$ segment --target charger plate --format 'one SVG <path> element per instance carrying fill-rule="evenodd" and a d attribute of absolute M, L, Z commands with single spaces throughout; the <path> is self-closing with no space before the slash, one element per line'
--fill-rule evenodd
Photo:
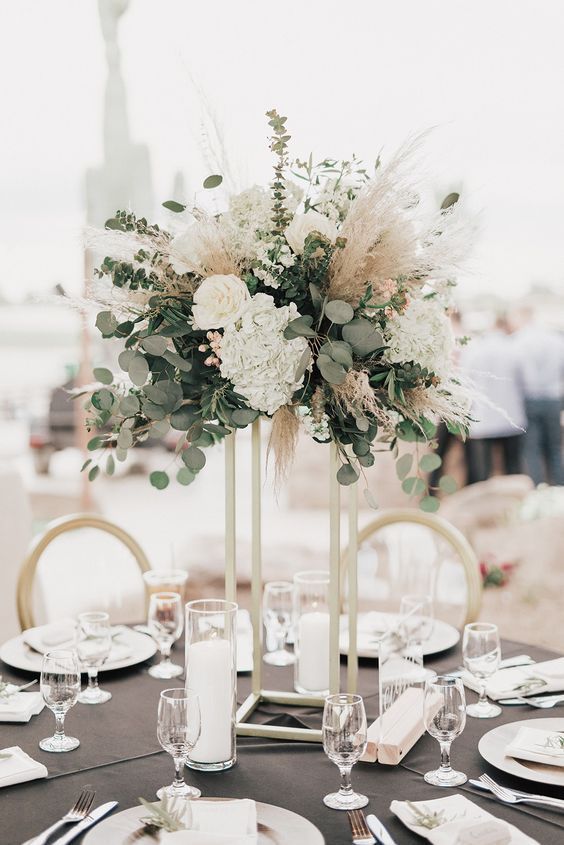
<path fill-rule="evenodd" d="M 257 845 L 324 845 L 325 840 L 321 833 L 313 824 L 303 817 L 286 809 L 273 805 L 256 802 L 258 829 Z M 109 816 L 94 827 L 84 836 L 83 845 L 132 845 L 133 840 L 132 836 L 140 827 L 140 818 L 146 815 L 146 810 L 141 806 L 137 806 Z M 155 837 L 141 834 L 135 841 L 135 845 L 145 843 L 155 845 Z M 204 800 L 222 800 L 222 799 L 206 799 Z"/>
<path fill-rule="evenodd" d="M 377 640 L 400 620 L 399 614 L 380 612 L 358 614 L 358 657 L 378 659 L 378 647 Z M 445 651 L 455 646 L 460 638 L 460 633 L 454 626 L 435 618 L 432 633 L 428 640 L 423 642 L 423 657 Z M 345 614 L 341 619 L 340 651 L 343 655 L 348 653 L 348 618 Z"/>
<path fill-rule="evenodd" d="M 491 730 L 480 739 L 478 747 L 479 752 L 486 761 L 500 770 L 509 774 L 534 782 L 564 787 L 564 768 L 516 759 L 505 755 L 505 749 L 514 738 L 521 727 L 525 727 L 555 731 L 564 731 L 564 718 L 535 718 L 501 725 Z"/>

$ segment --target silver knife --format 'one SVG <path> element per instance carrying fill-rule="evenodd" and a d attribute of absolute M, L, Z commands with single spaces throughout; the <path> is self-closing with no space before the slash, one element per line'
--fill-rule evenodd
<path fill-rule="evenodd" d="M 86 818 L 75 826 L 64 835 L 55 841 L 55 845 L 65 845 L 70 842 L 90 827 L 96 823 L 104 816 L 110 812 L 118 805 L 118 801 L 110 801 L 92 810 Z"/>
<path fill-rule="evenodd" d="M 375 815 L 372 814 L 367 816 L 366 821 L 371 831 L 377 839 L 382 845 L 396 845 L 395 841 L 384 826 Z"/>

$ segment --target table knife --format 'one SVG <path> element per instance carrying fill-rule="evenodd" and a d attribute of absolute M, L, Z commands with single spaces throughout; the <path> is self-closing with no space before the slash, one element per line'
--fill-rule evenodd
<path fill-rule="evenodd" d="M 396 845 L 395 841 L 384 826 L 375 815 L 372 814 L 367 816 L 366 821 L 371 831 L 381 845 Z"/>
<path fill-rule="evenodd" d="M 63 836 L 56 840 L 55 845 L 65 845 L 70 842 L 100 820 L 104 816 L 110 812 L 118 805 L 118 801 L 111 801 L 102 805 L 91 811 L 89 815 L 82 821 L 73 827 Z"/>

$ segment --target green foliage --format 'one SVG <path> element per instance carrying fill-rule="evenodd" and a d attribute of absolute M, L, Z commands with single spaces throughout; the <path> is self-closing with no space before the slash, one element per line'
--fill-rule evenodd
<path fill-rule="evenodd" d="M 209 176 L 204 180 L 203 185 L 204 189 L 213 189 L 220 186 L 224 178 L 220 175 L 215 174 Z"/>
<path fill-rule="evenodd" d="M 274 109 L 267 112 L 268 122 L 273 131 L 270 141 L 270 149 L 276 156 L 276 162 L 274 166 L 274 179 L 271 186 L 273 202 L 272 218 L 273 224 L 273 234 L 282 236 L 292 217 L 286 208 L 286 180 L 285 173 L 288 166 L 288 158 L 287 147 L 291 136 L 287 132 L 285 125 L 287 118 L 279 115 L 277 111 Z"/>
<path fill-rule="evenodd" d="M 149 477 L 151 485 L 157 489 L 162 490 L 168 487 L 170 481 L 169 477 L 167 473 L 163 471 L 152 471 Z"/>
<path fill-rule="evenodd" d="M 180 213 L 185 211 L 186 206 L 173 200 L 169 200 L 162 203 L 163 207 L 175 213 Z"/>

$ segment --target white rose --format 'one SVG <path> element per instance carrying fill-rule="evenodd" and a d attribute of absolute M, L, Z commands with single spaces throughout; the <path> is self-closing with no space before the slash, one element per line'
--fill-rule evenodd
<path fill-rule="evenodd" d="M 175 272 L 181 275 L 188 272 L 197 272 L 201 269 L 202 263 L 201 257 L 202 250 L 199 225 L 195 222 L 185 230 L 174 237 L 170 243 L 169 249 L 170 253 L 170 262 Z"/>
<path fill-rule="evenodd" d="M 204 330 L 215 329 L 224 327 L 229 323 L 237 320 L 250 296 L 247 286 L 239 277 L 232 275 L 214 275 L 204 279 L 194 294 L 193 303 L 193 315 L 195 327 Z"/>
<path fill-rule="evenodd" d="M 319 233 L 331 243 L 334 243 L 337 237 L 337 228 L 334 222 L 327 217 L 314 210 L 310 210 L 303 214 L 295 214 L 285 233 L 286 240 L 292 249 L 296 254 L 302 254 L 307 236 L 314 232 Z"/>

